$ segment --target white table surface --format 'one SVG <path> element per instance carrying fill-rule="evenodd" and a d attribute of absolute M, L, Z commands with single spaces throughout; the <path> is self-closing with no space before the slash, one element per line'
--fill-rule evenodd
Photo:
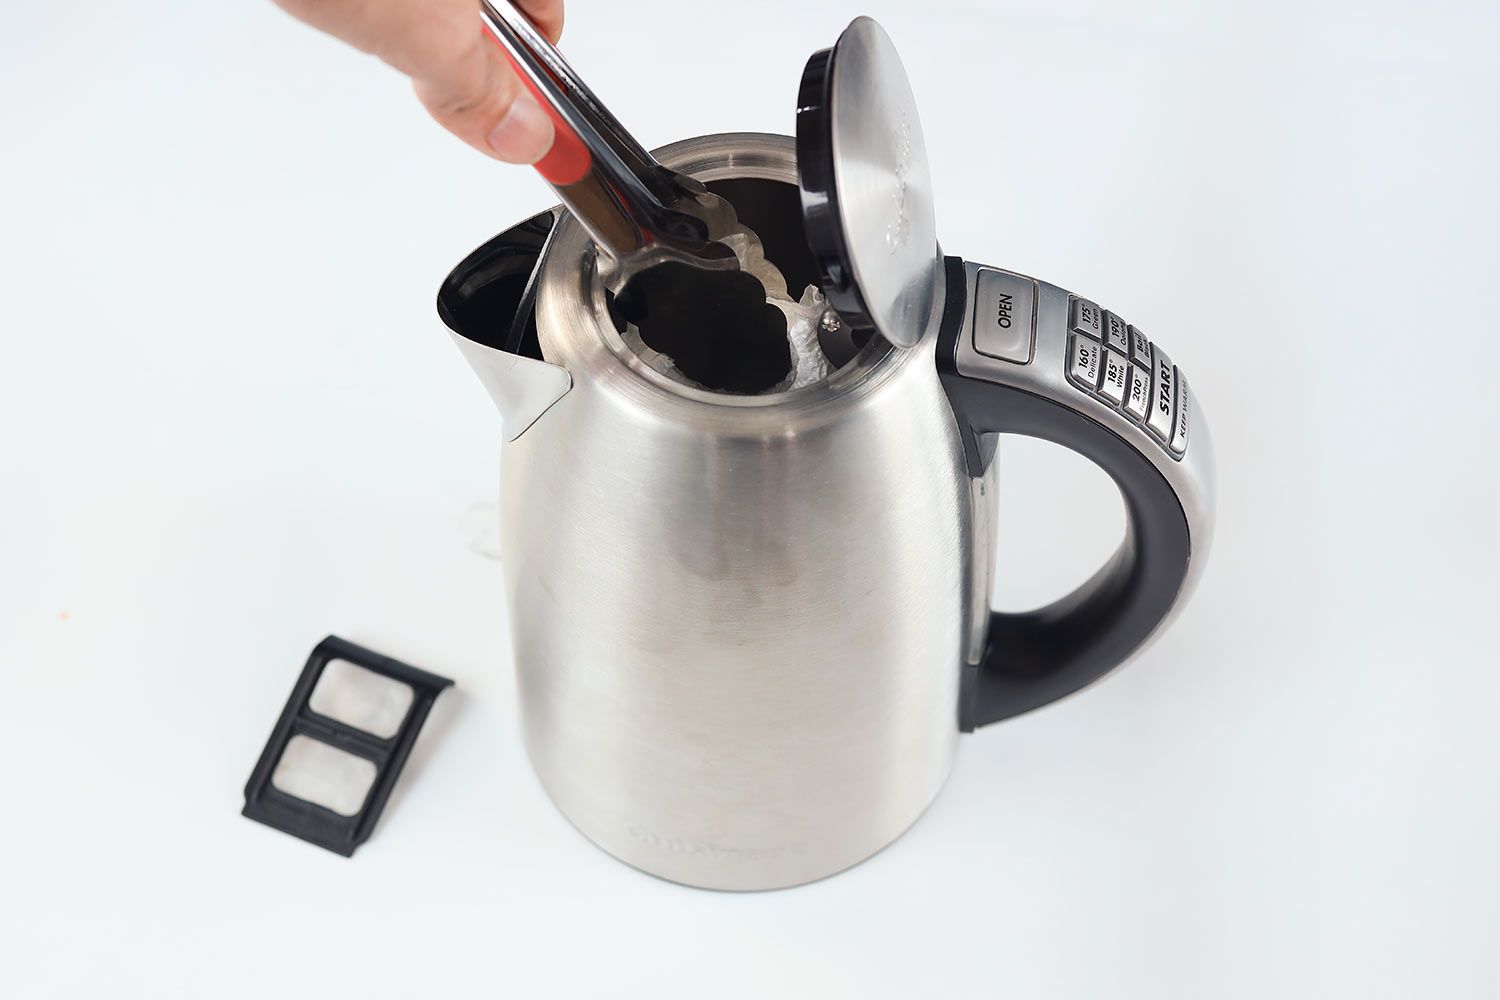
<path fill-rule="evenodd" d="M 293 23 L 268 3 L 11 4 L 0 43 L 0 869 L 0 995 L 18 997 L 502 996 L 1494 997 L 1500 970 L 1500 608 L 1496 422 L 1500 417 L 1500 10 L 1492 3 L 1079 3 L 574 0 L 566 51 L 646 143 L 720 130 L 790 131 L 801 63 L 858 12 L 874 13 L 897 38 L 923 107 L 945 249 L 1073 287 L 1143 325 L 1191 375 L 1216 438 L 1222 502 L 1213 563 L 1187 614 L 1145 657 L 1081 697 L 967 738 L 948 788 L 908 836 L 864 866 L 805 889 L 747 896 L 692 891 L 643 876 L 594 849 L 552 808 L 527 766 L 519 738 L 498 564 L 484 555 L 497 471 L 499 422 L 433 313 L 436 284 L 471 247 L 550 200 L 531 172 L 492 164 L 432 126 L 395 73 Z M 306 654 L 329 631 L 453 677 L 375 837 L 349 862 L 239 817 L 242 786 Z M 1102 473 L 1049 446 L 1006 442 L 1001 603 L 1020 608 L 1057 596 L 1109 553 L 1123 517 Z M 733 78 L 676 89 L 673 80 L 724 72 Z"/>

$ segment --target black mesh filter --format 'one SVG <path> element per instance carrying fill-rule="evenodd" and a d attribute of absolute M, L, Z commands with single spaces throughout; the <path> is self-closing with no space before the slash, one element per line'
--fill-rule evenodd
<path fill-rule="evenodd" d="M 331 635 L 314 648 L 246 785 L 243 815 L 347 857 L 370 836 L 436 697 L 453 682 Z M 411 699 L 393 733 L 387 737 L 314 711 L 310 704 L 329 663 L 339 660 L 410 687 Z M 369 789 L 348 802 L 347 808 L 336 803 L 334 808 L 288 792 L 274 781 L 286 750 L 295 741 L 300 749 L 310 741 L 331 749 L 323 754 L 323 760 L 348 760 L 349 755 L 373 766 L 373 778 L 365 777 Z M 368 767 L 354 769 L 368 775 Z"/>

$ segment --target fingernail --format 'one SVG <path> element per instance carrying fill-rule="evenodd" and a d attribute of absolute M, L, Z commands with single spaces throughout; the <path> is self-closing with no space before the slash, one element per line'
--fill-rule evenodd
<path fill-rule="evenodd" d="M 515 99 L 507 112 L 487 136 L 487 143 L 492 152 L 503 161 L 520 164 L 533 164 L 544 156 L 553 144 L 554 130 L 551 120 L 529 95 L 523 93 Z"/>

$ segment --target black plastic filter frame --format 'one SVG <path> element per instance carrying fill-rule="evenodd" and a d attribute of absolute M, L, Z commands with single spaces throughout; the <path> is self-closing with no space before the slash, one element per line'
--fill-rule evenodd
<path fill-rule="evenodd" d="M 245 787 L 245 804 L 242 815 L 347 857 L 370 836 L 437 696 L 454 682 L 330 635 L 313 650 Z M 360 811 L 350 817 L 274 788 L 271 777 L 289 742 L 299 734 L 371 761 L 377 772 Z M 309 707 L 309 701 L 327 664 L 338 659 L 410 686 L 414 698 L 396 734 L 385 739 L 317 713 Z"/>

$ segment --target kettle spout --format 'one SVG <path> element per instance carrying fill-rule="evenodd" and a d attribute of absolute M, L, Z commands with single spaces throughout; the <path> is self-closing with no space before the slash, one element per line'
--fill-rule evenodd
<path fill-rule="evenodd" d="M 515 440 L 571 389 L 571 377 L 566 369 L 540 360 L 495 349 L 475 342 L 456 332 L 452 337 L 486 389 L 500 412 L 504 436 L 507 443 Z"/>
<path fill-rule="evenodd" d="M 538 267 L 560 212 L 554 209 L 539 214 L 491 239 L 461 262 L 445 280 L 438 294 L 438 311 L 456 343 L 500 410 L 506 441 L 514 441 L 572 388 L 568 370 L 543 360 L 536 331 L 535 302 Z"/>

